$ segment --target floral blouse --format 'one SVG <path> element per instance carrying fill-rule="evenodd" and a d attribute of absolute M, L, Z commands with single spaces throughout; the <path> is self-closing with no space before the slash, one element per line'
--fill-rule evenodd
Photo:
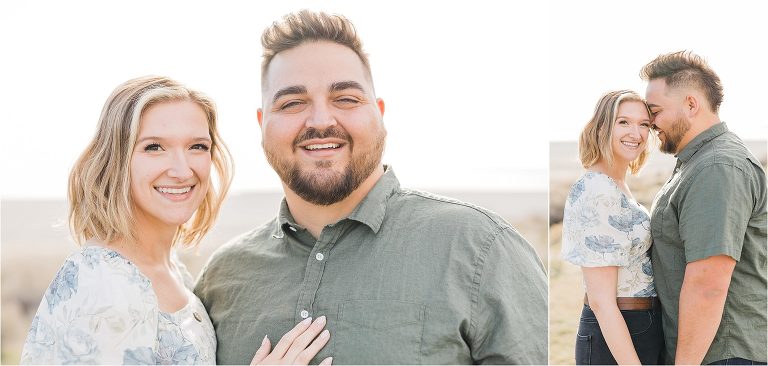
<path fill-rule="evenodd" d="M 566 202 L 563 221 L 562 254 L 564 260 L 583 267 L 618 266 L 617 297 L 651 297 L 656 295 L 650 258 L 651 235 L 650 230 L 650 218 L 647 210 L 641 205 L 624 194 L 610 177 L 604 174 L 595 172 L 587 172 L 577 180 L 572 187 Z"/>
<path fill-rule="evenodd" d="M 159 311 L 157 299 L 150 282 L 132 263 L 113 250 L 96 246 L 88 246 L 68 258 L 46 291 L 28 334 L 21 357 L 22 364 L 215 364 L 216 340 L 212 324 L 201 302 L 191 291 L 192 279 L 185 267 L 174 258 L 179 274 L 184 278 L 189 301 L 185 307 L 173 314 Z"/>

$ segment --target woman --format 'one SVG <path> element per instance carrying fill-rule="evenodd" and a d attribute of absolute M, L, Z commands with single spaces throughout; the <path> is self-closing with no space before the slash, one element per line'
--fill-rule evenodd
<path fill-rule="evenodd" d="M 563 228 L 562 251 L 564 259 L 582 267 L 586 293 L 576 343 L 576 364 L 658 364 L 663 347 L 660 306 L 656 296 L 650 260 L 650 218 L 647 210 L 634 199 L 625 181 L 628 172 L 635 174 L 641 169 L 648 155 L 649 130 L 651 126 L 649 109 L 640 96 L 630 91 L 623 90 L 606 93 L 598 103 L 592 118 L 582 131 L 579 143 L 579 153 L 582 164 L 587 170 L 572 187 L 565 206 Z"/>
<path fill-rule="evenodd" d="M 70 228 L 74 238 L 84 248 L 67 259 L 46 292 L 31 326 L 22 354 L 21 363 L 68 364 L 137 364 L 215 364 L 216 340 L 212 325 L 201 302 L 191 291 L 191 276 L 174 255 L 173 249 L 176 244 L 197 245 L 212 226 L 231 181 L 231 158 L 217 131 L 215 106 L 209 98 L 168 78 L 149 76 L 127 81 L 116 88 L 103 108 L 96 134 L 73 168 L 69 180 Z M 313 323 L 303 322 L 287 333 L 270 354 L 270 342 L 265 338 L 253 359 L 254 363 L 307 363 L 327 342 L 329 337 L 322 316 Z M 217 190 L 213 183 L 211 165 L 216 170 Z"/>

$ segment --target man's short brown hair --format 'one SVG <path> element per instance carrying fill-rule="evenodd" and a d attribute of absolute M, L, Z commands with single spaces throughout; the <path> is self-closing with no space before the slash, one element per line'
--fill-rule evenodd
<path fill-rule="evenodd" d="M 279 53 L 296 47 L 306 42 L 329 41 L 348 47 L 358 55 L 368 73 L 369 79 L 371 75 L 370 67 L 367 55 L 363 52 L 362 43 L 353 24 L 346 17 L 339 15 L 330 15 L 323 12 L 313 12 L 305 9 L 298 12 L 288 14 L 283 17 L 282 21 L 277 21 L 263 31 L 261 40 L 264 51 L 261 71 L 262 79 L 262 89 L 266 86 L 266 75 L 272 59 Z"/>
<path fill-rule="evenodd" d="M 717 113 L 723 98 L 723 88 L 720 79 L 703 58 L 689 51 L 679 51 L 671 53 L 660 55 L 643 67 L 640 72 L 641 79 L 648 81 L 661 78 L 665 80 L 667 86 L 671 88 L 684 87 L 692 87 L 704 93 L 713 113 Z"/>

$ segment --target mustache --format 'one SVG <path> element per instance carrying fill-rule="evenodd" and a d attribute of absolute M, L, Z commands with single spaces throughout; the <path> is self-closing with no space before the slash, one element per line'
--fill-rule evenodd
<path fill-rule="evenodd" d="M 312 139 L 316 139 L 337 138 L 351 143 L 351 138 L 347 132 L 342 130 L 335 126 L 331 126 L 323 130 L 319 130 L 313 127 L 310 127 L 302 131 L 294 140 L 293 144 L 294 146 L 304 141 Z"/>

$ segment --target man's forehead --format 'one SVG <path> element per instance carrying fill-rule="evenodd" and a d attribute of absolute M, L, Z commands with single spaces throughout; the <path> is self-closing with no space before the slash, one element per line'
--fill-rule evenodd
<path fill-rule="evenodd" d="M 347 81 L 354 81 L 363 85 L 370 83 L 365 66 L 356 53 L 345 46 L 326 41 L 309 42 L 279 53 L 275 56 L 266 71 L 265 89 L 271 92 L 292 85 L 301 85 L 308 88 L 315 87 L 328 88 L 332 83 Z"/>

